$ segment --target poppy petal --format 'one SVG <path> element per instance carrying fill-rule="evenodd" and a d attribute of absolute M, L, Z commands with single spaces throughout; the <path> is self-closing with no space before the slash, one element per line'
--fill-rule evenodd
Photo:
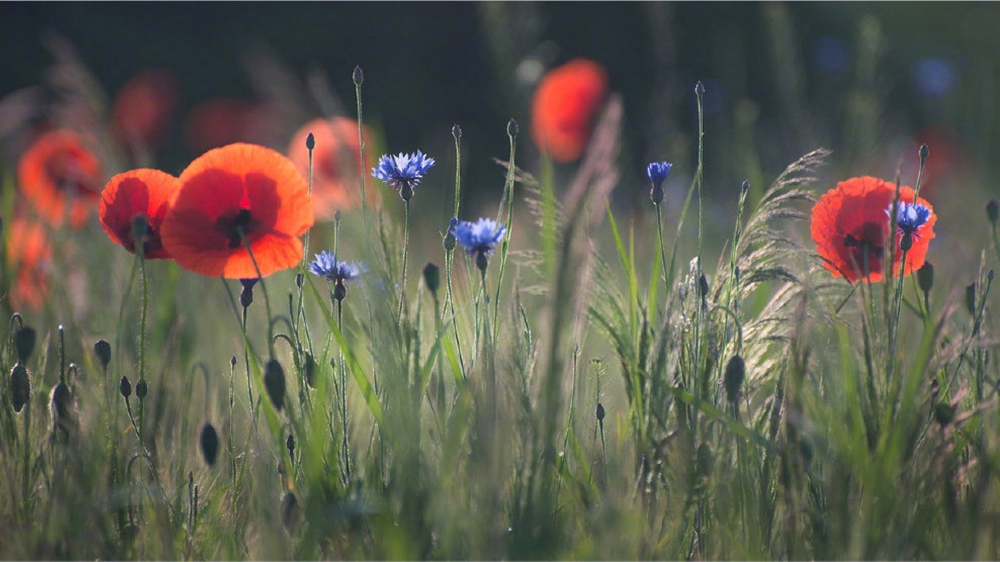
<path fill-rule="evenodd" d="M 144 217 L 149 228 L 144 245 L 146 259 L 170 259 L 170 254 L 164 249 L 160 235 L 160 230 L 171 197 L 178 187 L 177 178 L 156 169 L 137 169 L 114 176 L 108 183 L 102 194 L 99 213 L 100 221 L 105 232 L 113 242 L 120 244 L 131 252 L 135 253 L 135 243 L 133 231 L 133 221 L 140 216 Z"/>

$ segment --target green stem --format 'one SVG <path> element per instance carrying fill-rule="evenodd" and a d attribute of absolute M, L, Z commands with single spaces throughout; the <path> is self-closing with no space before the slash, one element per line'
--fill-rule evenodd
<path fill-rule="evenodd" d="M 406 199 L 404 206 L 404 243 L 402 265 L 402 279 L 400 289 L 399 306 L 398 317 L 402 322 L 404 307 L 405 295 L 409 237 L 409 225 L 410 201 Z"/>

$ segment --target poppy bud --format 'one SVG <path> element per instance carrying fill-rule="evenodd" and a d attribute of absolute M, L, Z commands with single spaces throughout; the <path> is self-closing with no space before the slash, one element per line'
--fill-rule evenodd
<path fill-rule="evenodd" d="M 706 91 L 704 86 L 702 82 L 698 80 L 695 87 L 695 91 L 696 95 L 700 96 L 704 95 Z"/>
<path fill-rule="evenodd" d="M 297 273 L 296 276 L 295 281 L 296 287 L 300 289 L 303 287 L 304 279 L 304 275 L 301 273 Z"/>
<path fill-rule="evenodd" d="M 315 138 L 312 132 L 309 132 L 306 138 L 305 142 L 307 150 L 312 151 L 315 147 Z"/>
<path fill-rule="evenodd" d="M 136 384 L 135 389 L 136 395 L 139 400 L 143 400 L 148 393 L 148 386 L 145 379 L 139 379 Z"/>
<path fill-rule="evenodd" d="M 30 383 L 26 368 L 20 363 L 14 366 L 11 373 L 11 386 L 12 402 L 15 412 L 20 412 L 24 406 L 30 400 Z"/>
<path fill-rule="evenodd" d="M 362 85 L 364 78 L 363 72 L 360 66 L 356 66 L 353 72 L 352 78 L 355 85 L 358 86 Z"/>
<path fill-rule="evenodd" d="M 126 376 L 122 376 L 120 383 L 120 393 L 123 397 L 127 399 L 131 396 L 132 392 L 132 386 L 130 382 Z"/>
<path fill-rule="evenodd" d="M 305 368 L 304 366 L 306 384 L 311 388 L 315 388 L 314 383 L 314 375 L 317 364 L 312 354 L 307 352 L 305 355 Z"/>
<path fill-rule="evenodd" d="M 432 263 L 428 263 L 423 270 L 424 282 L 435 297 L 440 286 L 440 269 Z"/>
<path fill-rule="evenodd" d="M 449 231 L 445 237 L 444 236 L 443 246 L 447 253 L 453 251 L 456 246 L 456 239 L 454 235 Z"/>
<path fill-rule="evenodd" d="M 976 311 L 976 283 L 972 283 L 966 287 L 965 294 L 965 302 L 967 309 L 971 315 L 975 315 Z"/>
<path fill-rule="evenodd" d="M 239 279 L 242 286 L 240 297 L 240 303 L 243 308 L 247 308 L 253 303 L 253 288 L 259 279 L 256 278 L 249 278 L 245 279 Z"/>
<path fill-rule="evenodd" d="M 94 344 L 94 352 L 97 357 L 102 369 L 106 371 L 111 359 L 111 346 L 106 340 L 100 340 Z"/>
<path fill-rule="evenodd" d="M 507 130 L 507 134 L 511 137 L 515 137 L 518 135 L 519 129 L 517 122 L 512 118 L 508 121 Z"/>
<path fill-rule="evenodd" d="M 918 153 L 922 166 L 924 162 L 928 157 L 929 155 L 929 149 L 926 143 L 925 143 L 920 146 Z"/>
<path fill-rule="evenodd" d="M 602 422 L 606 414 L 605 409 L 602 403 L 598 402 L 595 414 L 598 421 Z"/>
<path fill-rule="evenodd" d="M 735 405 L 738 401 L 741 388 L 745 378 L 745 363 L 743 359 L 740 355 L 734 355 L 727 364 L 723 381 L 728 403 Z"/>
<path fill-rule="evenodd" d="M 17 330 L 14 334 L 14 342 L 18 363 L 25 364 L 30 356 L 34 348 L 36 337 L 35 329 L 25 326 Z"/>
<path fill-rule="evenodd" d="M 293 492 L 289 491 L 282 497 L 281 508 L 281 513 L 282 523 L 286 530 L 290 532 L 294 531 L 299 521 L 300 512 L 297 498 Z"/>
<path fill-rule="evenodd" d="M 746 179 L 744 179 L 741 185 L 741 195 L 744 195 L 749 191 L 750 187 L 750 182 Z"/>
<path fill-rule="evenodd" d="M 230 361 L 232 369 L 233 367 L 234 369 L 237 363 L 237 359 L 236 356 L 232 356 Z"/>
<path fill-rule="evenodd" d="M 339 222 L 341 220 L 342 216 L 342 214 L 340 210 L 336 210 L 334 214 L 334 218 L 335 222 Z"/>
<path fill-rule="evenodd" d="M 943 427 L 949 425 L 953 420 L 955 416 L 955 407 L 949 404 L 942 402 L 935 404 L 934 413 L 935 420 Z"/>
<path fill-rule="evenodd" d="M 266 363 L 264 378 L 264 385 L 270 399 L 278 411 L 282 411 L 286 390 L 285 374 L 282 367 L 278 361 L 272 358 Z"/>
<path fill-rule="evenodd" d="M 928 261 L 917 270 L 917 279 L 919 288 L 925 293 L 929 293 L 933 286 L 934 276 L 934 266 Z"/>
<path fill-rule="evenodd" d="M 68 437 L 67 433 L 73 423 L 72 416 L 72 395 L 68 386 L 64 383 L 60 381 L 53 389 L 50 399 L 50 413 L 52 417 L 53 427 L 63 430 L 63 437 Z"/>
<path fill-rule="evenodd" d="M 206 422 L 202 428 L 200 435 L 200 448 L 205 461 L 210 467 L 214 466 L 218 452 L 219 442 L 218 434 L 212 424 Z"/>
<path fill-rule="evenodd" d="M 290 433 L 287 438 L 285 444 L 288 451 L 290 459 L 294 460 L 295 441 L 294 436 Z"/>
<path fill-rule="evenodd" d="M 991 200 L 987 203 L 986 208 L 987 216 L 991 223 L 995 225 L 1000 215 L 1000 204 L 995 200 Z"/>
<path fill-rule="evenodd" d="M 452 129 L 452 133 L 453 137 L 457 140 L 461 138 L 462 134 L 462 130 L 460 126 L 457 124 L 455 124 Z"/>

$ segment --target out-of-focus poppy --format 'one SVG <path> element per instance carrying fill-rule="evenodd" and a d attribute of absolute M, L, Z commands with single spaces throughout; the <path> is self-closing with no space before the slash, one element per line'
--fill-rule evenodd
<path fill-rule="evenodd" d="M 36 310 L 41 309 L 49 291 L 48 281 L 52 256 L 52 247 L 43 224 L 18 217 L 9 223 L 7 234 L 7 262 L 17 273 L 9 297 L 14 310 L 25 308 Z"/>
<path fill-rule="evenodd" d="M 179 187 L 172 197 L 160 232 L 164 247 L 179 265 L 202 275 L 241 279 L 258 277 L 253 262 L 254 258 L 263 277 L 295 265 L 302 259 L 303 246 L 299 238 L 314 224 L 313 204 L 308 193 L 306 181 L 288 158 L 266 147 L 242 143 L 237 143 L 207 152 L 192 162 L 179 178 Z M 244 238 L 253 253 L 252 258 L 243 242 Z"/>
<path fill-rule="evenodd" d="M 811 233 L 824 266 L 836 277 L 843 277 L 852 282 L 860 280 L 881 281 L 883 277 L 884 262 L 889 252 L 886 247 L 889 242 L 890 214 L 896 191 L 896 185 L 868 176 L 843 181 L 821 197 L 812 210 Z M 897 231 L 891 238 L 895 246 L 893 266 L 890 271 L 897 272 L 903 255 L 899 245 L 911 245 L 906 252 L 904 276 L 918 269 L 924 264 L 929 242 L 936 234 L 932 231 L 937 219 L 930 204 L 921 197 L 914 201 L 914 190 L 903 185 L 899 190 L 899 205 Z"/>
<path fill-rule="evenodd" d="M 153 69 L 138 74 L 130 79 L 115 95 L 112 109 L 113 131 L 126 147 L 155 148 L 162 139 L 175 107 L 177 99 L 178 87 L 176 78 L 170 71 L 163 69 Z"/>
<path fill-rule="evenodd" d="M 170 259 L 170 254 L 164 249 L 160 235 L 160 227 L 166 215 L 169 202 L 178 185 L 178 179 L 160 170 L 148 169 L 137 169 L 114 176 L 105 187 L 100 204 L 100 222 L 105 232 L 113 242 L 120 244 L 131 252 L 135 253 L 134 223 L 138 218 L 144 222 L 146 231 L 143 236 L 142 244 L 145 259 Z"/>
<path fill-rule="evenodd" d="M 185 122 L 184 139 L 189 149 L 196 154 L 237 142 L 267 144 L 280 135 L 281 121 L 276 109 L 270 105 L 254 101 L 230 98 L 219 98 L 202 103 L 190 112 Z"/>
<path fill-rule="evenodd" d="M 563 65 L 548 72 L 541 80 L 533 95 L 531 133 L 533 140 L 538 148 L 557 162 L 570 162 L 580 158 L 590 137 L 595 116 L 602 105 L 607 94 L 608 80 L 606 70 L 596 62 L 581 58 L 572 60 Z"/>
<path fill-rule="evenodd" d="M 926 160 L 919 194 L 929 199 L 934 200 L 940 186 L 948 180 L 949 176 L 963 167 L 964 151 L 955 134 L 946 127 L 941 125 L 932 125 L 923 129 L 916 134 L 906 152 L 903 167 L 904 177 L 911 177 L 915 181 L 919 167 L 919 147 L 924 144 L 928 145 L 929 154 Z"/>
<path fill-rule="evenodd" d="M 21 155 L 18 166 L 18 176 L 21 190 L 42 217 L 55 227 L 61 226 L 67 214 L 72 228 L 78 228 L 84 224 L 97 202 L 101 183 L 101 171 L 99 159 L 88 149 L 84 140 L 79 134 L 67 129 L 58 129 L 43 134 Z"/>
<path fill-rule="evenodd" d="M 306 139 L 311 132 L 316 143 L 313 152 L 313 197 L 316 220 L 331 220 L 337 210 L 348 210 L 360 206 L 360 179 L 361 169 L 366 170 L 374 166 L 375 159 L 371 150 L 366 153 L 366 165 L 359 170 L 360 152 L 357 120 L 337 116 L 329 120 L 322 118 L 315 119 L 302 126 L 291 139 L 288 151 L 289 158 L 294 162 L 303 177 L 308 178 L 309 169 Z M 368 181 L 366 185 L 366 200 L 369 205 L 378 205 L 379 192 Z M 366 126 L 364 132 L 367 146 L 372 136 L 371 131 Z"/>

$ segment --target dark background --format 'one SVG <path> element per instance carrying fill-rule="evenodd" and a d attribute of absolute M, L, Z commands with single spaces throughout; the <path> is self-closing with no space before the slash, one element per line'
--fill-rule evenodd
<path fill-rule="evenodd" d="M 253 82 L 263 53 L 288 75 L 272 83 L 288 83 L 306 94 L 294 121 L 287 122 L 277 149 L 306 118 L 322 114 L 303 85 L 310 73 L 324 76 L 348 115 L 354 115 L 353 67 L 360 65 L 366 73 L 363 94 L 366 121 L 381 130 L 387 152 L 422 150 L 453 167 L 452 124 L 463 127 L 464 186 L 473 205 L 496 199 L 504 174 L 491 157 L 507 157 L 506 121 L 513 116 L 527 132 L 532 79 L 518 79 L 518 65 L 530 58 L 548 68 L 582 55 L 606 66 L 612 89 L 623 96 L 626 110 L 619 203 L 645 191 L 644 164 L 653 159 L 675 162 L 673 191 L 683 192 L 696 164 L 696 115 L 693 88 L 698 79 L 706 83 L 706 178 L 709 191 L 734 190 L 745 176 L 758 183 L 769 181 L 792 159 L 820 145 L 834 150 L 833 168 L 890 177 L 911 148 L 907 143 L 929 127 L 943 129 L 962 153 L 962 172 L 988 184 L 995 173 L 991 163 L 1000 130 L 997 126 L 1000 5 L 954 3 L 514 3 L 229 3 L 4 3 L 0 4 L 0 96 L 44 81 L 53 57 L 43 38 L 53 31 L 65 37 L 110 98 L 135 73 L 158 66 L 173 71 L 180 84 L 177 118 L 156 157 L 159 166 L 177 172 L 195 155 L 183 143 L 183 116 L 198 104 L 217 97 L 256 98 L 267 94 Z M 452 172 L 428 177 L 427 192 L 447 199 Z M 519 162 L 532 169 L 538 156 L 527 135 L 522 135 Z"/>

